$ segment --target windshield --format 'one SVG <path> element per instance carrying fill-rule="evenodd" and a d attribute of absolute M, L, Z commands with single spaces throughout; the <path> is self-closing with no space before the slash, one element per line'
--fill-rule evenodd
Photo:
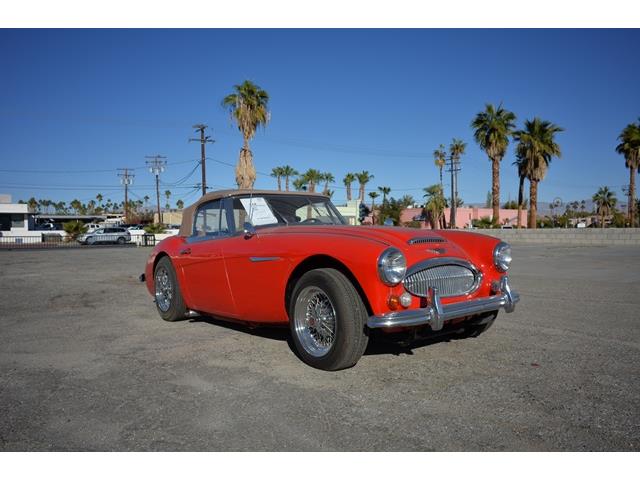
<path fill-rule="evenodd" d="M 324 197 L 308 195 L 263 195 L 259 196 L 233 198 L 233 205 L 235 225 L 242 225 L 245 221 L 249 221 L 256 227 L 264 225 L 343 225 L 347 224 L 346 220 L 342 217 L 330 200 Z"/>

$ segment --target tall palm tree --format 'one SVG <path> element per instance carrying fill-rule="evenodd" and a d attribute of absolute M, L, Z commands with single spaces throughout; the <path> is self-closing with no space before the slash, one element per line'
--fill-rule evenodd
<path fill-rule="evenodd" d="M 629 180 L 628 203 L 628 210 L 629 226 L 635 227 L 635 179 L 636 173 L 640 167 L 640 121 L 638 125 L 632 123 L 626 126 L 618 138 L 621 142 L 616 147 L 616 152 L 624 156 L 625 160 L 625 164 L 629 171 L 630 176 Z"/>
<path fill-rule="evenodd" d="M 169 202 L 171 194 L 170 190 L 166 190 L 164 193 L 167 201 L 166 205 L 166 209 L 169 210 L 170 208 L 170 204 Z"/>
<path fill-rule="evenodd" d="M 236 181 L 239 188 L 253 188 L 256 177 L 256 172 L 253 162 L 253 156 L 248 143 L 254 136 L 259 125 L 265 127 L 269 120 L 269 113 L 267 109 L 269 98 L 268 92 L 246 79 L 242 84 L 234 86 L 234 92 L 226 96 L 222 102 L 223 106 L 228 108 L 243 137 L 243 144 L 236 169 Z"/>
<path fill-rule="evenodd" d="M 446 164 L 446 154 L 445 145 L 441 144 L 438 149 L 434 150 L 433 155 L 434 159 L 434 163 L 439 169 L 440 185 L 443 189 L 443 169 Z"/>
<path fill-rule="evenodd" d="M 281 167 L 281 174 L 285 179 L 285 187 L 286 191 L 289 191 L 290 178 L 299 174 L 297 170 L 296 170 L 292 167 L 288 165 L 284 165 L 286 166 Z"/>
<path fill-rule="evenodd" d="M 608 187 L 604 186 L 599 189 L 597 193 L 593 195 L 592 199 L 595 204 L 596 208 L 596 212 L 601 216 L 601 228 L 604 228 L 605 222 L 605 216 L 609 216 L 615 208 L 616 202 L 617 204 L 617 199 L 614 192 L 610 191 Z"/>
<path fill-rule="evenodd" d="M 466 143 L 459 139 L 454 138 L 451 143 L 449 147 L 450 156 L 453 165 L 458 165 L 461 157 L 464 153 L 466 149 Z M 456 228 L 456 212 L 458 204 L 457 197 L 457 186 L 452 181 L 452 196 L 450 214 L 450 228 Z M 456 198 L 454 200 L 454 194 Z"/>
<path fill-rule="evenodd" d="M 365 188 L 366 184 L 374 178 L 374 175 L 369 173 L 368 171 L 364 171 L 355 174 L 356 177 L 359 183 L 359 199 L 360 203 L 364 203 L 365 192 Z"/>
<path fill-rule="evenodd" d="M 347 201 L 351 201 L 352 199 L 352 187 L 351 189 L 352 184 L 356 179 L 356 175 L 353 173 L 347 173 L 344 177 L 343 182 L 346 188 Z"/>
<path fill-rule="evenodd" d="M 321 181 L 324 181 L 325 183 L 323 191 L 323 194 L 328 195 L 329 187 L 329 183 L 331 183 L 335 181 L 334 175 L 328 172 L 324 172 L 326 173 L 321 173 Z"/>
<path fill-rule="evenodd" d="M 368 194 L 371 199 L 371 207 L 372 223 L 374 226 L 376 222 L 375 217 L 375 209 L 374 211 L 375 205 L 375 199 L 380 195 L 375 191 L 373 191 Z"/>
<path fill-rule="evenodd" d="M 181 199 L 180 199 L 176 201 L 176 207 L 181 210 L 184 208 L 184 201 Z"/>
<path fill-rule="evenodd" d="M 308 169 L 302 176 L 309 192 L 315 192 L 316 186 L 322 181 L 323 177 L 321 172 L 315 169 Z"/>
<path fill-rule="evenodd" d="M 278 191 L 282 191 L 281 179 L 283 175 L 283 171 L 282 167 L 274 167 L 270 175 L 278 180 L 277 181 L 277 187 Z"/>
<path fill-rule="evenodd" d="M 442 221 L 444 218 L 444 210 L 446 206 L 446 202 L 441 185 L 436 184 L 426 188 L 424 188 L 425 195 L 424 196 L 427 200 L 423 209 L 427 212 L 432 229 L 437 228 L 442 225 Z"/>
<path fill-rule="evenodd" d="M 528 165 L 525 158 L 521 155 L 525 152 L 521 152 L 517 148 L 516 155 L 516 160 L 513 164 L 517 166 L 519 180 L 518 201 L 517 224 L 516 228 L 518 229 L 522 228 L 521 221 L 521 215 L 524 204 L 524 180 L 528 177 L 527 170 Z"/>
<path fill-rule="evenodd" d="M 514 132 L 514 139 L 518 142 L 517 149 L 517 156 L 523 158 L 526 163 L 526 173 L 530 183 L 529 216 L 529 228 L 535 229 L 537 218 L 537 203 L 538 183 L 543 180 L 553 156 L 561 158 L 561 149 L 555 138 L 557 133 L 564 131 L 564 129 L 548 121 L 536 117 L 532 120 L 525 120 L 524 129 Z"/>
<path fill-rule="evenodd" d="M 382 194 L 383 198 L 382 201 L 382 205 L 386 205 L 387 195 L 391 192 L 391 188 L 389 187 L 380 187 L 379 185 L 378 189 Z"/>
<path fill-rule="evenodd" d="M 512 134 L 515 128 L 515 114 L 503 108 L 501 104 L 496 108 L 491 104 L 486 104 L 484 111 L 478 113 L 470 125 L 474 130 L 474 138 L 482 150 L 486 152 L 492 164 L 492 192 L 493 224 L 499 224 L 500 197 L 499 193 L 500 185 L 499 171 L 500 167 L 500 163 L 506 152 L 509 142 L 509 138 Z"/>
<path fill-rule="evenodd" d="M 102 207 L 103 194 L 99 193 L 96 195 L 96 199 L 97 201 L 99 206 Z"/>

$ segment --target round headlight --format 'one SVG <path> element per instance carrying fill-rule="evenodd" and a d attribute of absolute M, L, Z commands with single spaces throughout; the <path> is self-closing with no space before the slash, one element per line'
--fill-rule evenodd
<path fill-rule="evenodd" d="M 511 246 L 505 242 L 501 242 L 495 247 L 493 256 L 494 258 L 494 263 L 498 270 L 505 272 L 508 270 L 512 261 L 512 257 Z"/>
<path fill-rule="evenodd" d="M 381 279 L 386 285 L 393 286 L 399 284 L 404 278 L 406 271 L 406 259 L 402 252 L 395 248 L 389 248 L 382 252 L 382 253 L 378 259 L 378 272 Z"/>

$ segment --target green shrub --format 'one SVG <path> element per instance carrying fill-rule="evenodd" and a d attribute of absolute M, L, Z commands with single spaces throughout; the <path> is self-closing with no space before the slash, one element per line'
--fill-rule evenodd
<path fill-rule="evenodd" d="M 166 227 L 162 224 L 149 224 L 151 225 L 146 225 L 144 228 L 145 232 L 151 234 L 157 234 L 164 233 Z"/>
<path fill-rule="evenodd" d="M 81 222 L 77 221 L 71 221 L 63 223 L 63 230 L 67 233 L 69 240 L 77 240 L 77 238 L 88 231 L 88 226 Z"/>

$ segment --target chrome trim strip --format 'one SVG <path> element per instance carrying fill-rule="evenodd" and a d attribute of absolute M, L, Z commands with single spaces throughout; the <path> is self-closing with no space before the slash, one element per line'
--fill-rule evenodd
<path fill-rule="evenodd" d="M 415 237 L 408 240 L 407 242 L 409 245 L 429 243 L 445 243 L 448 241 L 447 240 L 441 237 L 433 237 L 425 236 L 423 237 Z"/>
<path fill-rule="evenodd" d="M 503 276 L 500 281 L 500 294 L 492 296 L 446 305 L 441 304 L 439 295 L 436 288 L 429 288 L 429 307 L 390 313 L 369 317 L 366 325 L 370 328 L 395 327 L 407 327 L 423 325 L 430 325 L 433 331 L 440 330 L 445 322 L 454 319 L 497 310 L 503 307 L 506 313 L 514 312 L 515 305 L 520 299 L 520 295 L 515 291 L 511 290 L 507 276 Z"/>
<path fill-rule="evenodd" d="M 249 257 L 250 261 L 253 262 L 261 262 L 276 261 L 281 259 L 281 257 L 273 256 L 275 257 Z"/>
<path fill-rule="evenodd" d="M 405 276 L 402 282 L 403 284 L 408 277 L 420 271 L 438 266 L 451 265 L 455 265 L 467 268 L 473 272 L 475 279 L 474 283 L 469 291 L 468 291 L 461 295 L 468 295 L 473 293 L 480 287 L 483 277 L 483 273 L 470 262 L 459 258 L 451 257 L 439 257 L 437 258 L 433 258 L 416 263 L 407 269 Z M 416 295 L 414 296 L 425 297 L 426 293 L 422 295 Z M 448 296 L 441 296 L 444 298 Z"/>

